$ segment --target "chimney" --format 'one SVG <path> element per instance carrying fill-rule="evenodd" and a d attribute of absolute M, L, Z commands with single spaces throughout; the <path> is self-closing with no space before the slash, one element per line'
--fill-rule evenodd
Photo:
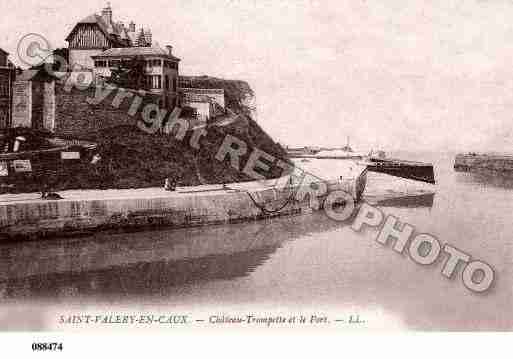
<path fill-rule="evenodd" d="M 146 42 L 148 47 L 152 45 L 152 33 L 150 29 L 146 29 L 144 33 Z"/>
<path fill-rule="evenodd" d="M 111 2 L 107 2 L 107 6 L 102 10 L 102 16 L 103 20 L 108 24 L 106 25 L 111 25 L 112 23 L 112 9 L 110 3 Z"/>
<path fill-rule="evenodd" d="M 134 32 L 135 34 L 136 29 L 136 25 L 132 20 L 129 24 L 129 32 Z"/>
<path fill-rule="evenodd" d="M 167 45 L 166 48 L 168 52 L 168 53 L 171 57 L 172 55 L 173 46 L 169 45 Z"/>

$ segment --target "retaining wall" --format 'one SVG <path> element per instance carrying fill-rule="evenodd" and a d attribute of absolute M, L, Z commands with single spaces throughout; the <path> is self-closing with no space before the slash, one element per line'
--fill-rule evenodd
<path fill-rule="evenodd" d="M 128 229 L 152 227 L 187 227 L 255 220 L 278 216 L 310 212 L 312 207 L 308 193 L 300 200 L 296 200 L 295 191 L 307 191 L 303 186 L 279 190 L 273 187 L 262 187 L 258 181 L 254 183 L 261 187 L 251 189 L 251 183 L 229 185 L 230 189 L 211 189 L 203 191 L 197 189 L 192 192 L 169 192 L 159 189 L 150 189 L 128 199 L 126 195 L 110 198 L 106 198 L 84 195 L 84 199 L 40 200 L 32 200 L 13 202 L 0 202 L 0 233 L 4 238 L 19 238 L 49 236 L 106 229 Z M 363 191 L 365 175 L 354 179 L 343 181 L 329 186 L 329 190 L 343 189 L 355 198 L 360 198 L 356 191 Z M 320 196 L 317 200 L 321 203 L 326 196 Z"/>

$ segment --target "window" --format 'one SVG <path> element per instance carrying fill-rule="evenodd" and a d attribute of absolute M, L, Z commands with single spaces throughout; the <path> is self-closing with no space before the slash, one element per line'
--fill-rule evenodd
<path fill-rule="evenodd" d="M 165 75 L 165 86 L 166 90 L 169 90 L 170 89 L 170 85 L 169 76 L 167 75 Z"/>
<path fill-rule="evenodd" d="M 177 90 L 177 79 L 175 78 L 173 78 L 173 91 L 176 92 Z"/>
<path fill-rule="evenodd" d="M 147 85 L 149 87 L 152 89 L 162 89 L 162 77 L 159 75 L 151 75 L 146 77 Z"/>
<path fill-rule="evenodd" d="M 95 67 L 99 68 L 106 67 L 107 63 L 106 61 L 102 60 L 96 60 L 95 63 Z"/>

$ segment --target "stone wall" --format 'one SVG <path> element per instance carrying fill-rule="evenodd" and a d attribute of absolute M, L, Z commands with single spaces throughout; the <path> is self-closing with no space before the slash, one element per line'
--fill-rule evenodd
<path fill-rule="evenodd" d="M 30 84 L 32 87 L 32 116 L 31 123 L 30 127 L 37 129 L 43 129 L 43 119 L 44 107 L 45 103 L 44 82 L 36 81 L 31 81 Z"/>
<path fill-rule="evenodd" d="M 513 156 L 503 155 L 472 154 L 458 154 L 455 159 L 454 166 L 455 170 L 462 170 L 464 171 L 476 169 L 480 169 L 496 171 L 502 171 L 513 172 Z"/>
<path fill-rule="evenodd" d="M 32 87 L 30 81 L 16 81 L 13 85 L 13 100 L 12 123 L 12 127 L 31 127 L 32 121 Z"/>
<path fill-rule="evenodd" d="M 291 189 L 282 190 L 275 188 L 276 180 L 265 182 L 251 182 L 243 185 L 234 183 L 227 186 L 235 190 L 223 190 L 222 185 L 197 187 L 195 193 L 191 187 L 183 192 L 169 192 L 157 188 L 106 195 L 94 190 L 84 199 L 72 198 L 60 201 L 48 201 L 34 200 L 15 203 L 0 202 L 0 233 L 6 238 L 24 237 L 36 234 L 40 236 L 70 233 L 75 232 L 116 228 L 173 227 L 188 227 L 256 220 L 265 218 L 311 212 L 320 207 L 315 203 L 322 203 L 327 195 L 316 195 L 316 200 L 305 194 L 304 198 L 291 200 L 291 193 L 309 192 L 308 185 L 296 183 Z M 358 198 L 355 193 L 356 187 L 365 185 L 365 177 L 328 184 L 328 192 L 332 190 L 343 190 Z M 280 179 L 287 182 L 288 178 Z M 66 197 L 66 193 L 61 194 Z"/>
<path fill-rule="evenodd" d="M 53 132 L 55 129 L 55 109 L 56 105 L 55 92 L 55 82 L 44 82 L 44 92 L 43 123 L 43 127 L 48 130 Z"/>
<path fill-rule="evenodd" d="M 11 102 L 12 82 L 13 74 L 13 70 L 6 68 L 0 68 L 0 128 L 6 128 L 10 122 Z M 0 50 L 0 56 L 2 53 Z"/>
<path fill-rule="evenodd" d="M 112 90 L 109 95 L 99 103 L 90 103 L 95 97 L 96 87 L 91 87 L 85 90 L 81 90 L 77 88 L 66 89 L 62 83 L 55 84 L 55 111 L 54 132 L 58 135 L 72 136 L 78 138 L 87 138 L 92 134 L 105 129 L 118 126 L 132 125 L 136 125 L 138 121 L 142 119 L 141 114 L 142 109 L 148 104 L 158 104 L 160 97 L 152 94 L 146 94 L 142 99 L 141 104 L 136 112 L 133 116 L 129 114 L 132 105 L 136 95 L 135 91 L 121 90 L 133 94 L 130 98 L 126 98 L 118 105 L 113 102 L 119 90 Z"/>
<path fill-rule="evenodd" d="M 45 129 L 53 132 L 55 117 L 55 81 L 34 81 L 18 80 L 14 82 L 13 91 L 13 112 L 12 127 L 26 127 L 38 129 Z"/>

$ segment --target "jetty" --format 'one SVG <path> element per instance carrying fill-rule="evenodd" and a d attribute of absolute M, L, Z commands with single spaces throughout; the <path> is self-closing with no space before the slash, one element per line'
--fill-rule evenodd
<path fill-rule="evenodd" d="M 320 208 L 327 195 L 332 191 L 340 190 L 350 194 L 356 201 L 360 198 L 364 190 L 366 182 L 366 171 L 364 166 L 355 166 L 347 169 L 343 175 L 324 180 L 319 177 L 319 183 L 324 182 L 327 186 L 327 193 L 317 195 L 311 192 L 312 182 L 305 184 L 297 177 L 290 175 L 270 180 L 184 187 L 177 187 L 175 191 L 166 191 L 163 187 L 119 190 L 70 190 L 58 192 L 64 199 L 56 200 L 45 200 L 37 193 L 0 195 L 0 237 L 11 240 L 30 239 L 87 233 L 102 230 L 142 230 L 152 228 L 178 228 L 250 221 L 280 216 L 307 213 Z M 298 196 L 298 192 L 306 194 Z"/>
<path fill-rule="evenodd" d="M 434 173 L 433 165 L 430 163 L 403 160 L 399 159 L 381 158 L 371 158 L 369 160 L 368 170 L 373 172 L 384 173 L 392 176 L 434 184 L 436 183 Z"/>
<path fill-rule="evenodd" d="M 465 154 L 460 154 L 456 155 L 454 163 L 454 169 L 457 171 L 488 170 L 509 173 L 513 173 L 513 155 L 503 154 L 486 154 L 469 153 Z"/>

